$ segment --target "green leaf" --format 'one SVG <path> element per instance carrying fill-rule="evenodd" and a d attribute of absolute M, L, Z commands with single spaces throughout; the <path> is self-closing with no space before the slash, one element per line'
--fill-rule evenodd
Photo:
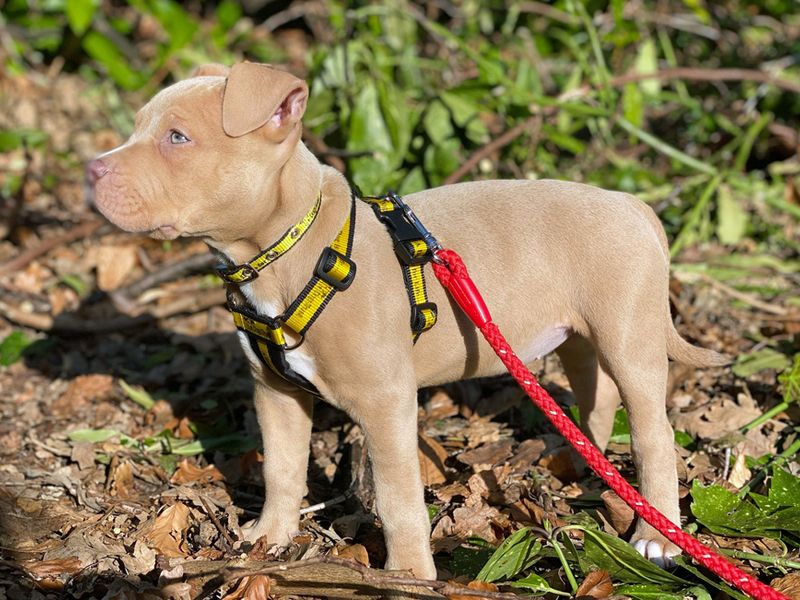
<path fill-rule="evenodd" d="M 125 89 L 132 90 L 140 87 L 147 81 L 147 75 L 131 69 L 126 58 L 121 53 L 113 41 L 96 31 L 88 31 L 81 42 L 85 51 L 100 64 L 104 66 L 108 73 L 116 83 Z"/>
<path fill-rule="evenodd" d="M 37 130 L 18 129 L 16 130 L 8 130 L 0 131 L 0 152 L 8 152 L 25 146 L 34 147 L 42 145 L 48 138 L 45 132 Z"/>
<path fill-rule="evenodd" d="M 69 25 L 75 35 L 79 37 L 83 35 L 88 28 L 92 21 L 98 5 L 98 0 L 66 0 L 64 8 Z"/>
<path fill-rule="evenodd" d="M 657 584 L 668 590 L 676 590 L 687 586 L 688 582 L 660 568 L 642 556 L 628 543 L 616 537 L 597 531 L 589 529 L 584 529 L 584 555 L 581 562 L 581 567 L 585 573 L 597 568 L 608 571 L 612 578 L 627 583 L 644 583 Z"/>
<path fill-rule="evenodd" d="M 656 73 L 658 69 L 657 50 L 656 45 L 653 39 L 649 38 L 641 44 L 635 63 L 634 69 L 637 73 L 644 74 Z M 639 81 L 639 86 L 644 94 L 650 96 L 657 96 L 661 90 L 661 82 L 656 78 Z"/>
<path fill-rule="evenodd" d="M 641 127 L 643 122 L 643 107 L 644 99 L 640 87 L 633 83 L 625 84 L 623 89 L 622 100 L 623 116 L 630 122 L 637 127 Z"/>
<path fill-rule="evenodd" d="M 126 383 L 124 380 L 120 379 L 119 382 L 120 386 L 129 398 L 146 410 L 150 409 L 154 406 L 155 402 L 151 396 L 142 388 L 138 387 L 135 388 Z"/>
<path fill-rule="evenodd" d="M 661 586 L 653 584 L 625 584 L 613 587 L 616 595 L 634 598 L 640 600 L 681 600 L 685 597 L 683 593 L 670 593 L 664 590 Z"/>
<path fill-rule="evenodd" d="M 492 553 L 492 549 L 460 546 L 453 551 L 450 563 L 450 569 L 456 576 L 466 576 L 473 580 L 490 557 Z"/>
<path fill-rule="evenodd" d="M 783 506 L 796 507 L 800 507 L 800 478 L 796 477 L 787 471 L 777 466 L 773 467 L 772 479 L 768 496 L 771 501 Z"/>
<path fill-rule="evenodd" d="M 11 333 L 0 342 L 0 365 L 4 366 L 8 366 L 18 361 L 22 356 L 26 348 L 32 344 L 32 340 L 29 340 L 24 332 L 18 330 Z"/>
<path fill-rule="evenodd" d="M 541 542 L 532 535 L 529 528 L 523 528 L 511 535 L 500 545 L 477 575 L 475 580 L 491 582 L 503 579 L 509 579 L 529 568 L 538 560 L 540 551 L 542 547 Z"/>
<path fill-rule="evenodd" d="M 454 135 L 454 130 L 451 123 L 449 111 L 442 102 L 435 100 L 428 107 L 423 118 L 423 125 L 428 136 L 434 144 L 441 144 Z"/>
<path fill-rule="evenodd" d="M 79 296 L 83 297 L 88 291 L 88 286 L 84 280 L 80 276 L 73 274 L 64 274 L 59 277 L 61 282 L 73 289 Z"/>
<path fill-rule="evenodd" d="M 116 437 L 125 438 L 131 440 L 133 439 L 115 429 L 80 429 L 67 433 L 68 437 L 71 441 L 80 442 L 85 442 L 100 443 Z"/>
<path fill-rule="evenodd" d="M 734 244 L 740 241 L 745 235 L 749 221 L 749 215 L 734 198 L 729 186 L 725 184 L 721 184 L 717 191 L 717 236 L 722 244 Z"/>
<path fill-rule="evenodd" d="M 536 574 L 531 573 L 524 578 L 508 583 L 509 586 L 528 590 L 534 592 L 548 592 L 552 590 L 552 588 L 544 578 Z"/>
<path fill-rule="evenodd" d="M 736 364 L 732 368 L 733 373 L 739 377 L 748 377 L 754 374 L 768 369 L 783 370 L 787 368 L 790 364 L 789 358 L 780 352 L 771 348 L 767 347 L 754 352 L 737 356 Z"/>

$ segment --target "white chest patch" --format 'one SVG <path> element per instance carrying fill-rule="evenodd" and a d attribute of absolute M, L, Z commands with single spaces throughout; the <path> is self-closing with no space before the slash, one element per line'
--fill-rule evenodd
<path fill-rule="evenodd" d="M 571 332 L 567 326 L 555 326 L 537 335 L 523 350 L 520 354 L 520 357 L 524 363 L 530 363 L 548 354 L 560 346 L 569 336 Z"/>
<path fill-rule="evenodd" d="M 291 369 L 312 382 L 316 374 L 316 370 L 313 358 L 301 347 L 285 352 L 286 359 Z M 242 285 L 240 288 L 251 305 L 259 315 L 272 317 L 280 313 L 276 303 L 260 298 L 253 293 L 250 285 Z M 251 347 L 247 335 L 239 330 L 238 334 L 242 348 L 249 362 L 256 367 L 262 365 L 261 361 Z"/>

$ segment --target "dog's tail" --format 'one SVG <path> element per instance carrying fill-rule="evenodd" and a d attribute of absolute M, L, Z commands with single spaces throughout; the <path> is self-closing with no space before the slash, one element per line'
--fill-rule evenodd
<path fill-rule="evenodd" d="M 667 326 L 667 351 L 669 358 L 678 362 L 692 366 L 703 367 L 725 366 L 730 364 L 734 361 L 728 356 L 715 351 L 695 346 L 683 339 L 673 325 L 669 307 L 669 297 L 665 298 Z M 660 220 L 652 208 L 637 199 L 636 206 L 649 222 L 657 237 L 668 266 L 670 257 L 668 240 Z"/>
<path fill-rule="evenodd" d="M 681 337 L 670 321 L 668 325 L 667 338 L 667 351 L 669 358 L 678 362 L 692 366 L 699 367 L 709 367 L 726 366 L 733 362 L 731 357 L 712 350 L 707 349 L 692 345 Z"/>

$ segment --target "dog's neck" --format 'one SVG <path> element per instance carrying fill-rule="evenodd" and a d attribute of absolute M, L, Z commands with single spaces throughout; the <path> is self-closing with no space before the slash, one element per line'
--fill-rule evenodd
<path fill-rule="evenodd" d="M 261 251 L 277 241 L 291 227 L 298 223 L 312 206 L 323 186 L 323 172 L 321 164 L 302 142 L 298 142 L 288 160 L 274 176 L 262 198 L 254 199 L 247 214 L 235 216 L 241 221 L 242 229 L 236 239 L 228 241 L 218 240 L 207 240 L 208 246 L 224 255 L 234 264 L 240 264 L 250 260 Z M 315 222 L 310 229 L 320 229 Z M 322 216 L 323 208 L 317 220 Z"/>

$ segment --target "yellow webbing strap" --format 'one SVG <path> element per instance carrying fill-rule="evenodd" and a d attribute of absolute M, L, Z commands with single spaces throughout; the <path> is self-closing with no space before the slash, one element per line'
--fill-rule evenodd
<path fill-rule="evenodd" d="M 316 319 L 336 292 L 347 287 L 355 274 L 355 264 L 349 260 L 352 249 L 356 213 L 355 203 L 353 199 L 350 213 L 342 228 L 331 245 L 323 252 L 315 275 L 309 282 L 301 293 L 287 309 L 282 319 L 284 324 L 298 334 L 304 334 Z"/>
<path fill-rule="evenodd" d="M 437 319 L 437 309 L 435 304 L 429 302 L 424 275 L 424 265 L 402 265 L 404 281 L 411 306 L 411 325 L 413 341 L 417 341 L 420 335 L 434 326 Z"/>
<path fill-rule="evenodd" d="M 317 217 L 321 204 L 322 196 L 320 191 L 315 203 L 300 221 L 286 231 L 279 240 L 261 252 L 255 257 L 246 263 L 225 268 L 219 269 L 218 274 L 224 280 L 230 283 L 244 283 L 254 279 L 258 276 L 258 272 L 290 250 L 303 236 Z"/>

